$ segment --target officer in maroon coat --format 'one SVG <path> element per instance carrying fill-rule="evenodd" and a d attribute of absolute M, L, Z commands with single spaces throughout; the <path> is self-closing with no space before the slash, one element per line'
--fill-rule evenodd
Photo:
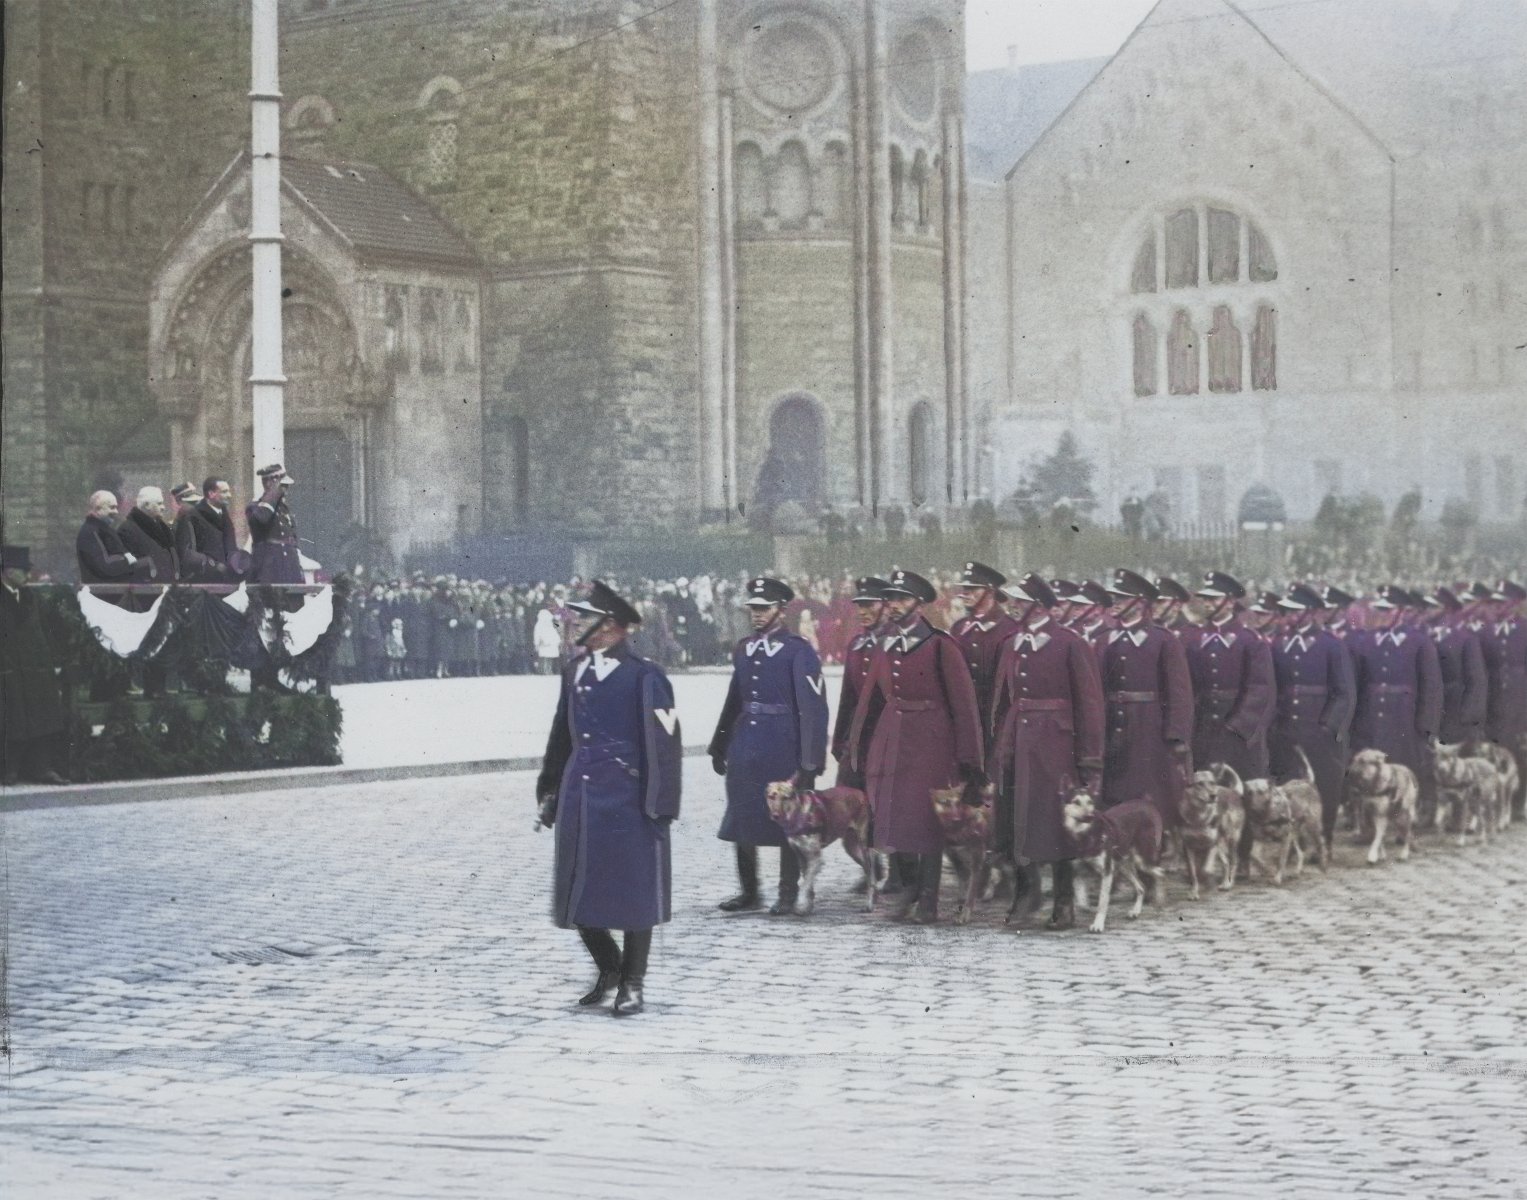
<path fill-rule="evenodd" d="M 1318 614 L 1325 608 L 1321 595 L 1306 584 L 1295 584 L 1279 604 L 1289 616 L 1290 628 L 1273 639 L 1272 653 L 1277 691 L 1277 710 L 1269 737 L 1270 767 L 1274 779 L 1299 778 L 1303 770 L 1299 752 L 1309 761 L 1321 796 L 1323 833 L 1329 846 L 1342 799 L 1343 783 L 1349 755 L 1348 736 L 1356 699 L 1351 660 L 1340 640 L 1321 626 Z"/>
<path fill-rule="evenodd" d="M 1021 864 L 1026 885 L 1015 900 L 1008 919 L 1037 910 L 1040 902 L 1039 863 L 1053 863 L 1053 909 L 1047 928 L 1070 929 L 1075 922 L 1072 892 L 1073 846 L 1063 826 L 1064 802 L 1080 787 L 1099 795 L 1102 781 L 1105 703 L 1095 654 L 1077 633 L 1056 623 L 1050 615 L 1058 599 L 1043 580 L 1032 574 L 1004 589 L 1015 607 L 1020 631 L 1006 641 L 998 667 L 993 705 L 994 735 L 987 768 L 998 789 L 996 848 Z"/>
<path fill-rule="evenodd" d="M 1205 624 L 1182 635 L 1191 676 L 1196 709 L 1192 760 L 1201 767 L 1224 762 L 1244 780 L 1268 777 L 1267 730 L 1271 724 L 1276 701 L 1272 655 L 1268 641 L 1245 626 L 1239 613 L 1246 589 L 1231 575 L 1210 571 L 1196 595 L 1205 602 Z"/>
<path fill-rule="evenodd" d="M 1429 773 L 1430 745 L 1440 727 L 1442 695 L 1441 676 L 1437 651 L 1432 639 L 1399 621 L 1410 598 L 1402 587 L 1385 586 L 1369 604 L 1367 627 L 1350 634 L 1346 642 L 1353 656 L 1357 701 L 1352 730 L 1353 750 L 1381 749 L 1390 760 L 1410 768 L 1420 779 Z"/>
<path fill-rule="evenodd" d="M 1479 636 L 1460 619 L 1464 605 L 1455 592 L 1444 586 L 1437 588 L 1425 598 L 1428 609 L 1426 627 L 1437 648 L 1442 684 L 1442 715 L 1437 739 L 1443 744 L 1475 743 L 1483 738 L 1489 695 L 1489 678 Z"/>
<path fill-rule="evenodd" d="M 985 782 L 983 737 L 975 691 L 966 662 L 952 636 L 931 626 L 920 610 L 938 597 L 931 582 L 907 570 L 893 571 L 885 591 L 888 619 L 886 636 L 875 653 L 856 707 L 849 737 L 851 768 L 863 772 L 873 817 L 873 844 L 880 850 L 918 855 L 917 922 L 936 922 L 944 840 L 932 801 L 932 790 L 964 784 L 972 795 Z"/>
<path fill-rule="evenodd" d="M 884 590 L 889 583 L 880 577 L 868 576 L 856 580 L 852 601 L 860 632 L 849 642 L 845 654 L 841 689 L 831 737 L 831 752 L 839 764 L 836 785 L 864 789 L 863 776 L 848 765 L 848 741 L 857 702 L 869 673 L 871 662 L 885 623 L 885 605 Z"/>
<path fill-rule="evenodd" d="M 1102 807 L 1147 797 L 1157 808 L 1166 829 L 1179 824 L 1179 803 L 1191 766 L 1194 713 L 1192 686 L 1185 652 L 1178 638 L 1150 622 L 1149 615 L 1157 594 L 1154 584 L 1130 570 L 1117 571 L 1110 589 L 1119 602 L 1112 615 L 1117 624 L 1108 634 L 1102 660 L 1102 676 L 1108 711 L 1102 796 Z"/>
<path fill-rule="evenodd" d="M 976 692 L 983 733 L 989 736 L 991 731 L 992 696 L 999 660 L 1006 645 L 1018 630 L 1017 624 L 1000 605 L 1000 590 L 1007 581 L 1003 574 L 982 563 L 971 561 L 965 563 L 958 585 L 967 613 L 951 626 L 949 632 L 959 644 L 969 669 Z"/>
<path fill-rule="evenodd" d="M 1185 630 L 1194 628 L 1184 615 L 1184 608 L 1193 597 L 1186 587 L 1170 577 L 1162 576 L 1155 581 L 1159 596 L 1153 607 L 1153 618 L 1156 624 L 1171 632 L 1180 634 Z"/>

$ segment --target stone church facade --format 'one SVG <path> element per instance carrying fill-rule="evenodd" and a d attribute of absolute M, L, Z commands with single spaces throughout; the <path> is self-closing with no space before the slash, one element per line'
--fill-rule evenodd
<path fill-rule="evenodd" d="M 762 506 L 962 506 L 974 488 L 965 379 L 962 5 L 955 0 L 689 0 L 657 9 L 623 0 L 291 0 L 283 5 L 282 55 L 288 462 L 305 473 L 299 517 L 323 557 L 356 525 L 373 528 L 394 552 L 514 531 L 580 536 L 746 523 Z M 195 0 L 22 0 L 6 6 L 7 70 L 26 86 L 7 90 L 6 187 L 6 254 L 6 507 L 9 536 L 66 548 L 87 490 L 226 472 L 248 497 L 246 165 L 238 156 L 246 131 L 247 17 L 236 7 Z M 31 134 L 48 150 L 23 155 Z"/>

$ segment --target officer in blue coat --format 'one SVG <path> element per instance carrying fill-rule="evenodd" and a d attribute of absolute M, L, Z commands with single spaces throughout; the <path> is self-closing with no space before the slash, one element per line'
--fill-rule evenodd
<path fill-rule="evenodd" d="M 682 767 L 682 739 L 670 684 L 662 669 L 630 652 L 626 638 L 641 619 L 637 610 L 601 581 L 594 582 L 587 598 L 569 606 L 577 613 L 579 653 L 563 671 L 560 700 L 537 785 L 542 825 L 555 825 L 554 920 L 560 928 L 575 927 L 598 967 L 598 980 L 578 1004 L 589 1007 L 602 1003 L 615 989 L 614 1016 L 633 1015 L 643 1009 L 643 985 L 654 926 L 671 918 L 671 863 L 669 826 L 679 813 Z M 623 954 L 610 929 L 624 930 Z"/>
<path fill-rule="evenodd" d="M 738 642 L 733 652 L 733 675 L 729 692 L 708 750 L 716 772 L 725 777 L 726 807 L 718 836 L 735 844 L 741 891 L 718 906 L 729 913 L 761 907 L 757 853 L 758 846 L 780 846 L 780 874 L 777 901 L 769 910 L 772 915 L 791 914 L 797 897 L 800 863 L 784 834 L 768 813 L 765 792 L 771 782 L 791 781 L 799 788 L 811 788 L 824 767 L 828 741 L 828 709 L 819 656 L 806 640 L 788 631 L 784 624 L 784 607 L 795 597 L 792 589 L 780 580 L 760 576 L 749 581 L 745 591 L 754 633 Z"/>

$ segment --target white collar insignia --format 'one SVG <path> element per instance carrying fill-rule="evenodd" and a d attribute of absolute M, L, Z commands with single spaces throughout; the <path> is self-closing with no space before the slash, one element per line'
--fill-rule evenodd
<path fill-rule="evenodd" d="M 665 709 L 653 709 L 654 714 L 667 733 L 671 736 L 675 734 L 677 727 L 677 709 L 676 707 Z"/>

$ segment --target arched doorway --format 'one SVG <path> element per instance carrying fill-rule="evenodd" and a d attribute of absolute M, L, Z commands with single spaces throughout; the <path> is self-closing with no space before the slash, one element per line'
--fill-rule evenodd
<path fill-rule="evenodd" d="M 935 434 L 931 405 L 926 401 L 919 401 L 909 413 L 909 430 L 908 445 L 909 459 L 908 494 L 910 502 L 916 506 L 924 505 L 933 498 L 936 477 Z"/>
<path fill-rule="evenodd" d="M 784 397 L 776 406 L 771 416 L 769 448 L 759 472 L 754 501 L 755 508 L 768 513 L 789 500 L 811 510 L 820 505 L 825 495 L 825 429 L 820 405 L 814 398 L 804 395 Z"/>

